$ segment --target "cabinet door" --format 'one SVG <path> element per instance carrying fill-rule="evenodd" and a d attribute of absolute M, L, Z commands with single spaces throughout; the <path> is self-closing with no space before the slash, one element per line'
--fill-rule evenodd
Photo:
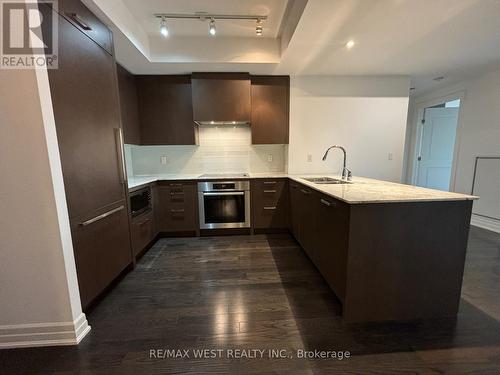
<path fill-rule="evenodd" d="M 316 196 L 315 192 L 311 189 L 304 186 L 300 186 L 299 211 L 300 218 L 299 227 L 299 242 L 311 260 L 315 262 L 315 253 L 316 231 L 316 213 L 317 203 L 315 198 Z"/>
<path fill-rule="evenodd" d="M 80 0 L 63 0 L 58 2 L 58 12 L 82 32 L 84 33 L 96 43 L 100 45 L 105 50 L 110 54 L 113 54 L 113 49 L 112 34 L 108 27 L 97 18 L 89 9 L 84 6 Z"/>
<path fill-rule="evenodd" d="M 197 134 L 198 129 L 196 125 L 193 121 L 193 115 L 191 91 L 191 84 L 190 75 L 185 76 L 137 76 L 136 78 L 139 108 L 139 112 L 141 133 L 141 144 L 146 145 L 196 145 L 198 141 Z M 211 102 L 211 98 L 207 98 L 207 102 Z"/>
<path fill-rule="evenodd" d="M 289 206 L 290 214 L 290 229 L 294 237 L 298 242 L 299 238 L 300 216 L 300 185 L 294 181 L 290 181 L 289 186 L 290 202 Z"/>
<path fill-rule="evenodd" d="M 128 221 L 128 216 L 124 200 L 115 207 L 111 206 L 104 210 L 96 211 L 92 216 L 71 222 L 73 240 L 75 251 L 75 258 L 82 306 L 86 307 L 95 298 L 132 262 L 132 256 L 130 248 L 130 243 Z"/>
<path fill-rule="evenodd" d="M 251 99 L 250 76 L 246 73 L 192 73 L 193 120 L 198 121 L 226 121 L 251 122 Z"/>
<path fill-rule="evenodd" d="M 71 218 L 78 217 L 124 199 L 125 194 L 121 164 L 121 144 L 117 143 L 116 130 L 120 128 L 120 121 L 115 62 L 111 56 L 66 20 L 59 16 L 59 68 L 48 70 L 55 119 L 69 214 Z"/>
<path fill-rule="evenodd" d="M 123 131 L 124 143 L 129 144 L 140 145 L 141 143 L 138 109 L 138 104 L 137 89 L 135 77 L 124 68 L 117 63 L 117 72 L 119 89 L 120 103 L 121 116 Z"/>
<path fill-rule="evenodd" d="M 251 87 L 252 109 L 251 122 L 252 144 L 288 144 L 289 140 L 289 76 L 252 76 L 251 81 Z"/>
<path fill-rule="evenodd" d="M 344 302 L 346 284 L 348 239 L 349 231 L 349 206 L 344 203 L 327 196 L 318 196 L 317 223 L 317 251 L 316 255 L 317 265 L 321 273 L 340 300 Z"/>
<path fill-rule="evenodd" d="M 133 219 L 131 223 L 131 235 L 132 245 L 134 256 L 137 256 L 154 238 L 156 234 L 155 229 L 153 212 L 150 212 L 139 216 Z"/>
<path fill-rule="evenodd" d="M 198 229 L 197 188 L 196 183 L 181 183 L 174 182 L 162 184 L 157 186 L 157 198 L 155 204 L 155 212 L 157 224 L 157 230 L 160 232 L 176 232 L 195 231 Z"/>

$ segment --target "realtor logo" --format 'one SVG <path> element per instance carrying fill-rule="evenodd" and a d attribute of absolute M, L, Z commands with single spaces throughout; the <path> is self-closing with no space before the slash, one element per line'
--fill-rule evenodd
<path fill-rule="evenodd" d="M 38 67 L 45 67 L 49 69 L 57 68 L 57 0 L 48 0 L 44 1 L 30 0 L 21 1 L 17 0 L 0 0 L 1 44 L 0 69 L 32 69 Z"/>

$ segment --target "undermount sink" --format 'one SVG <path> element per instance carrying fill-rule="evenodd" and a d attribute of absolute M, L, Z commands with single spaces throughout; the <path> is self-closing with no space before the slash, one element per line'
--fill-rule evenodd
<path fill-rule="evenodd" d="M 338 179 L 327 177 L 305 178 L 306 177 L 304 177 L 305 180 L 311 182 L 318 184 L 347 184 L 351 183 L 351 182 L 339 179 Z"/>

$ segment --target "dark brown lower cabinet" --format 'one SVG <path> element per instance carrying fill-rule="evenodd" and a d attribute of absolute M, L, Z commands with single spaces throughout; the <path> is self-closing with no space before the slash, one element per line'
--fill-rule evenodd
<path fill-rule="evenodd" d="M 315 263 L 316 241 L 316 221 L 317 193 L 313 190 L 304 186 L 300 186 L 298 194 L 297 206 L 298 212 L 297 214 L 298 218 L 298 241 L 307 254 L 310 259 Z"/>
<path fill-rule="evenodd" d="M 252 228 L 260 230 L 273 229 L 282 229 L 286 230 L 288 223 L 287 214 L 288 216 L 288 184 L 286 179 L 253 179 L 251 183 L 252 224 Z"/>
<path fill-rule="evenodd" d="M 91 216 L 84 217 L 80 220 L 75 220 L 71 223 L 76 265 L 82 306 L 86 308 L 131 262 L 130 243 L 128 219 L 128 213 L 123 200 L 116 205 L 97 211 Z"/>
<path fill-rule="evenodd" d="M 199 232 L 197 186 L 196 182 L 187 181 L 189 182 L 159 182 L 156 188 L 155 201 L 155 211 L 156 227 L 158 232 L 167 233 L 187 233 L 195 234 Z"/>
<path fill-rule="evenodd" d="M 316 245 L 314 258 L 316 265 L 327 282 L 341 301 L 344 301 L 345 296 L 347 265 L 347 256 L 349 233 L 349 205 L 340 201 L 325 195 L 318 194 L 315 206 L 317 207 Z"/>
<path fill-rule="evenodd" d="M 156 236 L 155 224 L 154 219 L 154 213 L 155 212 L 151 211 L 131 219 L 131 237 L 134 257 L 141 253 Z"/>

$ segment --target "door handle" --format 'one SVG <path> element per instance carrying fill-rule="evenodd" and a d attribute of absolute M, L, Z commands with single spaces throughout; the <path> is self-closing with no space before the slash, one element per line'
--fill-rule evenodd
<path fill-rule="evenodd" d="M 70 17 L 78 26 L 84 30 L 88 31 L 93 29 L 76 13 L 66 13 L 68 17 Z"/>
<path fill-rule="evenodd" d="M 331 202 L 324 199 L 320 199 L 320 202 L 325 205 L 330 207 L 332 206 L 336 206 L 336 203 L 335 202 Z"/>
<path fill-rule="evenodd" d="M 276 184 L 276 181 L 264 181 L 263 184 Z"/>
<path fill-rule="evenodd" d="M 124 207 L 123 205 L 119 207 L 111 210 L 81 223 L 79 224 L 82 226 L 87 226 L 91 224 L 101 220 L 111 215 L 124 209 Z"/>
<path fill-rule="evenodd" d="M 275 210 L 276 208 L 276 206 L 270 206 L 266 207 L 266 206 L 262 208 L 265 210 Z"/>
<path fill-rule="evenodd" d="M 124 184 L 126 183 L 126 175 L 127 177 L 126 170 L 125 161 L 123 153 L 123 149 L 124 145 L 123 140 L 123 136 L 122 129 L 120 128 L 114 128 L 115 136 L 115 140 L 117 151 L 119 164 L 120 180 L 121 183 Z"/>
<path fill-rule="evenodd" d="M 203 192 L 203 195 L 206 196 L 222 196 L 238 195 L 243 195 L 246 193 L 244 192 L 240 192 L 237 191 L 233 192 Z"/>
<path fill-rule="evenodd" d="M 265 190 L 262 192 L 267 193 L 276 193 L 276 190 Z"/>
<path fill-rule="evenodd" d="M 171 209 L 170 212 L 173 213 L 182 213 L 186 210 L 182 209 Z"/>
<path fill-rule="evenodd" d="M 302 189 L 301 190 L 302 193 L 307 195 L 310 194 L 310 191 L 309 191 Z"/>

